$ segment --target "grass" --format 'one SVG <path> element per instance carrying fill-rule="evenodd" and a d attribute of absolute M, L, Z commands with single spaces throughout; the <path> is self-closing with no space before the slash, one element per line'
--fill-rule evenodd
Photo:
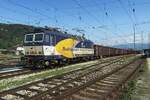
<path fill-rule="evenodd" d="M 147 66 L 148 66 L 146 61 L 145 60 L 137 76 L 134 80 L 129 81 L 126 89 L 125 88 L 125 93 L 123 95 L 121 100 L 134 100 L 133 97 L 135 92 L 137 81 L 140 75 L 141 75 L 147 70 Z"/>
<path fill-rule="evenodd" d="M 132 100 L 132 96 L 136 87 L 136 81 L 134 80 L 132 80 L 128 82 L 128 86 L 125 90 L 125 93 L 123 95 L 122 100 Z"/>
<path fill-rule="evenodd" d="M 75 70 L 87 67 L 97 62 L 98 61 L 94 61 L 92 62 L 84 63 L 80 64 L 72 65 L 61 68 L 49 70 L 34 74 L 27 75 L 14 77 L 15 78 L 5 79 L 0 81 L 0 91 L 6 90 L 12 88 L 23 85 L 30 83 L 34 81 L 43 80 L 41 79 L 47 78 L 58 75 L 62 75 L 61 74 L 69 72 Z M 86 65 L 88 64 L 88 66 L 84 66 Z"/>

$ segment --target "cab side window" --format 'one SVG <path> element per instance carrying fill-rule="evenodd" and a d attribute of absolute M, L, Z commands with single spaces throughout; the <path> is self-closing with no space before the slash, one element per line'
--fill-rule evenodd
<path fill-rule="evenodd" d="M 50 37 L 51 42 L 50 40 L 51 45 L 55 45 L 56 43 L 56 36 L 55 35 L 51 35 L 51 39 Z"/>
<path fill-rule="evenodd" d="M 83 48 L 85 48 L 85 43 L 83 41 L 81 44 L 82 49 Z"/>
<path fill-rule="evenodd" d="M 50 42 L 49 35 L 46 35 L 45 38 L 45 40 L 47 43 Z"/>

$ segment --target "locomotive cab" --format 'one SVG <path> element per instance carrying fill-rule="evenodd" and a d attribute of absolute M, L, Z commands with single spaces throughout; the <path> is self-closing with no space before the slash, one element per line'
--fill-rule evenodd
<path fill-rule="evenodd" d="M 56 58 L 54 54 L 55 54 L 55 50 L 54 45 L 55 47 L 56 40 L 54 35 L 50 35 L 46 33 L 42 32 L 44 33 L 34 33 L 26 34 L 24 38 L 24 44 L 25 54 L 25 58 L 27 58 L 27 65 L 32 65 L 40 67 L 45 67 L 41 65 L 49 65 L 49 64 L 48 60 L 51 59 L 51 60 L 55 58 Z"/>
<path fill-rule="evenodd" d="M 25 55 L 35 55 L 33 56 L 38 55 L 46 55 L 51 54 L 52 56 L 53 52 L 54 48 L 53 49 L 55 42 L 55 37 L 53 36 L 47 35 L 49 34 L 41 33 L 35 33 L 33 34 L 26 34 L 25 36 L 24 45 L 25 51 Z"/>

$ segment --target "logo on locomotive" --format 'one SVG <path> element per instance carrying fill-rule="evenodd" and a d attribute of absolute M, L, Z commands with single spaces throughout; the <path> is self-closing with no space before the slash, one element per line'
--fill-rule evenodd
<path fill-rule="evenodd" d="M 73 58 L 74 56 L 73 52 L 73 48 L 79 43 L 79 41 L 72 39 L 68 38 L 70 39 L 66 39 L 61 41 L 56 44 L 55 48 L 57 51 L 58 52 L 62 55 L 69 58 Z"/>

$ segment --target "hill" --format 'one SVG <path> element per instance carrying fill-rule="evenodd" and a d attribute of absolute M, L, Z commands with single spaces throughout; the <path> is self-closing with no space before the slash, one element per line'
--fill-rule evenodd
<path fill-rule="evenodd" d="M 19 45 L 22 45 L 23 41 L 24 34 L 26 33 L 33 32 L 33 31 L 36 32 L 45 30 L 54 31 L 61 32 L 63 34 L 68 34 L 68 33 L 61 30 L 58 29 L 60 28 L 55 28 L 44 26 L 46 27 L 37 27 L 25 25 L 19 24 L 6 24 L 0 23 L 0 49 L 10 49 L 15 47 Z M 79 36 L 70 34 L 70 36 L 74 37 L 72 38 L 81 39 L 85 39 L 85 37 L 83 36 Z"/>
<path fill-rule="evenodd" d="M 148 43 L 140 44 L 142 43 L 137 43 L 136 42 L 135 47 L 137 50 L 146 49 L 150 47 L 150 45 Z M 115 45 L 112 47 L 121 48 L 133 48 L 134 46 L 134 44 L 133 43 L 130 43 L 126 44 Z"/>
<path fill-rule="evenodd" d="M 12 48 L 14 46 L 22 44 L 23 40 L 23 38 L 24 34 L 30 31 L 32 31 L 35 29 L 33 28 L 35 27 L 26 25 L 18 24 L 4 24 L 0 23 L 0 49 L 5 49 Z"/>

